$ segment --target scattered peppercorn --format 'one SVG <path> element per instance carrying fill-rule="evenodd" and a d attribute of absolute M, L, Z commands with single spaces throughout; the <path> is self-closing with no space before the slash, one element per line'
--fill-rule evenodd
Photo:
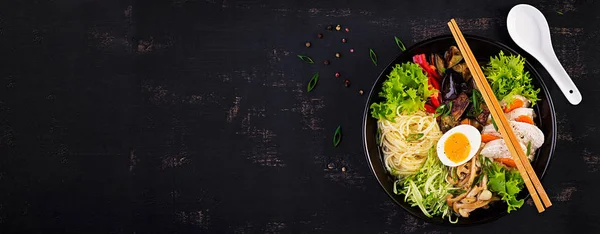
<path fill-rule="evenodd" d="M 323 34 L 320 33 L 316 36 L 321 39 L 323 38 Z"/>
<path fill-rule="evenodd" d="M 344 84 L 347 88 L 348 87 L 350 86 L 350 82 L 347 78 L 344 82 Z"/>
<path fill-rule="evenodd" d="M 343 166 L 341 169 L 342 172 L 345 172 L 346 170 L 345 166 L 344 168 Z"/>
<path fill-rule="evenodd" d="M 341 56 L 342 55 L 338 52 L 336 52 L 335 55 L 336 58 L 340 58 Z"/>
<path fill-rule="evenodd" d="M 364 92 L 361 88 L 359 91 L 360 96 L 361 95 L 365 94 L 364 93 Z"/>
<path fill-rule="evenodd" d="M 326 29 L 328 30 L 332 30 L 333 28 L 333 26 L 332 25 L 328 25 Z"/>
<path fill-rule="evenodd" d="M 354 49 L 350 49 L 350 52 L 353 53 L 354 51 Z"/>
<path fill-rule="evenodd" d="M 341 30 L 341 25 L 338 24 L 336 27 L 336 30 L 339 31 Z"/>
<path fill-rule="evenodd" d="M 340 77 L 340 73 L 338 72 L 336 72 L 335 75 L 336 78 L 339 78 Z"/>
<path fill-rule="evenodd" d="M 340 41 L 342 41 L 342 43 L 346 43 L 347 41 L 348 40 L 344 38 Z"/>
<path fill-rule="evenodd" d="M 326 166 L 330 169 L 333 169 L 335 165 L 333 164 L 335 163 L 330 163 Z"/>
<path fill-rule="evenodd" d="M 329 60 L 325 60 L 324 63 L 325 65 L 329 65 L 330 63 L 330 61 Z"/>
<path fill-rule="evenodd" d="M 311 43 L 310 42 L 306 42 L 305 45 L 307 48 L 311 46 Z"/>
<path fill-rule="evenodd" d="M 345 31 L 348 32 L 350 31 L 349 28 L 345 28 Z"/>

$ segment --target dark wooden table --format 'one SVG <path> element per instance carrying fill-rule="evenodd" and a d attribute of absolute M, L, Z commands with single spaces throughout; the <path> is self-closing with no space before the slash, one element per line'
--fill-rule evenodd
<path fill-rule="evenodd" d="M 600 204 L 594 199 L 599 195 L 600 151 L 598 124 L 600 32 L 599 2 L 566 0 L 530 1 L 548 18 L 557 55 L 585 97 L 579 106 L 570 106 L 551 79 L 547 79 L 557 112 L 559 141 L 544 183 L 555 206 L 538 215 L 530 200 L 523 208 L 492 223 L 466 228 L 436 226 L 418 221 L 389 200 L 368 168 L 361 144 L 361 123 L 366 95 L 358 95 L 361 88 L 367 92 L 383 67 L 399 53 L 393 38 L 398 35 L 407 45 L 438 35 L 450 34 L 445 22 L 455 17 L 465 33 L 488 37 L 514 46 L 506 30 L 505 17 L 516 1 L 469 1 L 458 3 L 427 1 L 248 1 L 220 0 L 102 1 L 98 0 L 0 1 L 0 228 L 2 233 L 302 233 L 322 232 L 345 233 L 391 233 L 574 232 L 589 233 L 598 229 Z M 315 71 L 321 74 L 317 89 L 307 94 L 305 86 Z M 332 147 L 332 134 L 339 124 L 344 130 L 340 147 Z M 299 53 L 310 55 L 317 64 L 304 64 L 296 57 Z M 380 66 L 373 66 L 367 49 L 376 50 Z M 342 32 L 325 31 L 325 26 L 342 24 Z M 336 60 L 334 52 L 342 52 L 342 58 Z M 322 65 L 325 59 L 332 60 L 329 66 Z M 350 80 L 350 87 L 344 87 L 344 79 Z"/>

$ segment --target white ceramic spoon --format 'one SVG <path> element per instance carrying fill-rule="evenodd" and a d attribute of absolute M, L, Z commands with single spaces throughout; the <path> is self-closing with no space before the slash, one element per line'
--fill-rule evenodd
<path fill-rule="evenodd" d="M 559 61 L 552 47 L 551 38 L 548 24 L 545 18 L 541 12 L 533 6 L 525 4 L 520 4 L 513 7 L 510 11 L 507 18 L 507 26 L 510 36 L 516 44 L 533 56 L 542 64 L 552 77 L 567 99 L 571 104 L 576 105 L 580 103 L 582 99 L 582 95 Z"/>

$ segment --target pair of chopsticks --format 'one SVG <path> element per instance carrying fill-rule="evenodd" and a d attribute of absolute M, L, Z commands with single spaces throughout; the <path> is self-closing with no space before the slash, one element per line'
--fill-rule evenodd
<path fill-rule="evenodd" d="M 527 157 L 523 151 L 512 128 L 503 111 L 500 105 L 471 50 L 459 28 L 455 20 L 451 19 L 448 25 L 455 39 L 468 67 L 471 72 L 475 82 L 481 93 L 487 106 L 489 107 L 492 116 L 495 121 L 499 131 L 504 139 L 516 165 L 535 204 L 538 212 L 542 212 L 552 204 L 541 183 L 534 171 Z"/>

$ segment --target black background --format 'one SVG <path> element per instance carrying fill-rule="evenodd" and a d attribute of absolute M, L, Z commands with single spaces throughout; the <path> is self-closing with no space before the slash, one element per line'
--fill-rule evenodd
<path fill-rule="evenodd" d="M 463 31 L 514 45 L 507 34 L 505 20 L 509 9 L 519 2 L 487 1 L 322 1 L 301 1 L 165 0 L 157 1 L 44 0 L 0 1 L 0 227 L 3 233 L 159 233 L 217 232 L 222 233 L 337 232 L 363 233 L 530 232 L 591 232 L 598 229 L 600 154 L 597 117 L 600 25 L 600 2 L 564 0 L 531 1 L 548 17 L 555 51 L 583 95 L 583 103 L 571 107 L 548 75 L 542 70 L 555 102 L 559 138 L 556 151 L 543 183 L 555 205 L 540 215 L 530 201 L 521 209 L 492 223 L 466 228 L 436 226 L 419 221 L 391 202 L 367 167 L 361 143 L 361 120 L 366 97 L 358 94 L 359 89 L 369 90 L 381 69 L 399 53 L 392 36 L 399 36 L 407 46 L 437 35 L 450 34 L 445 22 L 455 17 Z M 306 93 L 306 84 L 315 72 L 321 72 L 320 80 L 314 92 Z M 331 136 L 339 124 L 343 130 L 342 144 L 334 149 Z M 325 31 L 328 24 L 347 26 L 351 32 Z M 372 65 L 367 49 L 376 50 L 380 66 Z M 300 62 L 298 54 L 310 55 L 316 63 L 312 65 Z M 351 80 L 349 89 L 343 86 L 343 79 Z M 336 51 L 342 52 L 341 60 L 334 57 Z M 322 65 L 324 59 L 332 60 L 329 66 Z M 312 41 L 312 48 L 304 47 L 306 41 Z"/>

